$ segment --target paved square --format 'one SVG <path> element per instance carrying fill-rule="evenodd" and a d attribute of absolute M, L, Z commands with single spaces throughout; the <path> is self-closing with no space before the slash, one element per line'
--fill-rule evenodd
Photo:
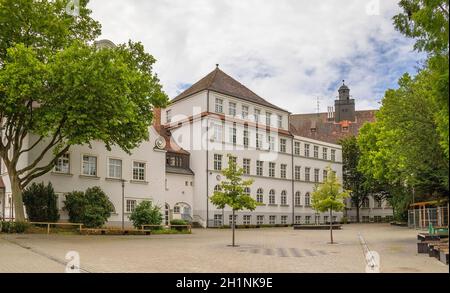
<path fill-rule="evenodd" d="M 363 251 L 358 238 L 358 231 L 362 234 L 370 248 L 381 255 L 381 272 L 439 272 L 448 273 L 448 267 L 437 260 L 421 254 L 416 254 L 416 239 L 417 231 L 383 224 L 353 224 L 344 226 L 343 230 L 334 231 L 335 239 L 339 244 L 329 245 L 329 231 L 294 230 L 290 228 L 271 228 L 244 230 L 236 230 L 238 248 L 227 247 L 231 240 L 231 230 L 194 229 L 192 235 L 113 236 L 21 235 L 0 235 L 0 272 L 64 272 L 66 260 L 64 255 L 69 251 L 74 250 L 80 253 L 81 268 L 88 272 L 306 272 L 310 273 L 331 272 L 365 272 L 365 264 Z"/>

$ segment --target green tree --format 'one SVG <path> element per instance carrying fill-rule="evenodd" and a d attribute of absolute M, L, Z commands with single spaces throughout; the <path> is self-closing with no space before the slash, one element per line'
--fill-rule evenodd
<path fill-rule="evenodd" d="M 217 207 L 222 209 L 228 205 L 232 210 L 232 215 L 233 219 L 232 224 L 232 246 L 235 247 L 235 212 L 241 210 L 247 210 L 254 211 L 258 205 L 257 201 L 245 192 L 246 188 L 249 188 L 252 184 L 254 180 L 243 180 L 242 176 L 244 173 L 244 169 L 238 166 L 234 157 L 228 154 L 228 165 L 226 169 L 222 170 L 222 174 L 225 176 L 225 180 L 221 181 L 219 185 L 220 189 L 215 191 L 209 200 Z"/>
<path fill-rule="evenodd" d="M 328 166 L 326 169 L 328 173 L 327 180 L 323 183 L 316 186 L 312 194 L 312 208 L 319 212 L 325 212 L 329 211 L 330 215 L 330 243 L 333 244 L 333 211 L 342 211 L 345 207 L 345 198 L 349 197 L 348 191 L 343 191 L 341 186 L 334 171 Z"/>
<path fill-rule="evenodd" d="M 160 225 L 163 220 L 163 216 L 162 216 L 160 207 L 153 205 L 151 201 L 145 200 L 136 206 L 134 210 L 128 218 L 133 222 L 133 226 L 138 229 L 140 229 L 142 225 Z"/>
<path fill-rule="evenodd" d="M 102 141 L 108 150 L 116 145 L 128 153 L 148 137 L 148 128 L 151 124 L 153 107 L 162 107 L 167 103 L 167 99 L 153 70 L 154 58 L 146 52 L 140 43 L 129 42 L 112 48 L 98 48 L 93 41 L 100 35 L 100 24 L 90 17 L 91 12 L 87 7 L 88 0 L 80 0 L 79 15 L 75 17 L 66 13 L 67 0 L 0 0 L 0 135 L 0 156 L 6 167 L 11 184 L 16 217 L 19 221 L 24 219 L 22 191 L 33 180 L 51 170 L 59 157 L 69 150 L 72 145 L 88 144 L 92 141 Z M 30 153 L 34 155 L 22 166 L 23 158 Z"/>
<path fill-rule="evenodd" d="M 42 182 L 40 183 L 34 183 L 24 190 L 23 195 L 23 199 L 26 209 L 28 217 L 30 221 L 41 222 L 58 222 L 60 215 L 57 206 L 57 200 L 58 198 L 54 191 L 52 184 L 50 182 L 46 185 Z"/>

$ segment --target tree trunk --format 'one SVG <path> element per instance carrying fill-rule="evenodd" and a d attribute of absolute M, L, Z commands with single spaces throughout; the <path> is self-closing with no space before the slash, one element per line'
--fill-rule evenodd
<path fill-rule="evenodd" d="M 235 244 L 235 211 L 233 208 L 232 213 L 232 245 L 234 248 Z"/>
<path fill-rule="evenodd" d="M 8 170 L 9 175 L 11 184 L 13 202 L 14 210 L 13 208 L 13 213 L 15 216 L 15 221 L 25 221 L 24 207 L 22 193 L 22 189 L 20 185 L 20 181 L 18 177 L 15 173 Z"/>
<path fill-rule="evenodd" d="M 331 244 L 333 244 L 333 222 L 332 213 L 332 209 L 330 209 L 330 234 Z"/>

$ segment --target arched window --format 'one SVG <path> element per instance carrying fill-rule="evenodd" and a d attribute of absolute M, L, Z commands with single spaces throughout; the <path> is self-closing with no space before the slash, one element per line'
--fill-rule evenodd
<path fill-rule="evenodd" d="M 301 206 L 301 195 L 300 191 L 297 191 L 295 194 L 295 206 Z"/>
<path fill-rule="evenodd" d="M 287 193 L 284 189 L 281 193 L 281 205 L 287 205 Z"/>
<path fill-rule="evenodd" d="M 310 206 L 310 194 L 308 191 L 305 195 L 305 206 L 308 207 Z"/>
<path fill-rule="evenodd" d="M 244 194 L 250 196 L 251 191 L 249 187 L 246 187 L 244 190 Z"/>
<path fill-rule="evenodd" d="M 261 188 L 260 187 L 257 191 L 257 197 L 256 199 L 258 203 L 263 203 L 263 189 Z"/>
<path fill-rule="evenodd" d="M 275 191 L 273 188 L 271 191 L 270 189 L 269 196 L 269 204 L 275 204 L 276 200 L 275 202 Z"/>

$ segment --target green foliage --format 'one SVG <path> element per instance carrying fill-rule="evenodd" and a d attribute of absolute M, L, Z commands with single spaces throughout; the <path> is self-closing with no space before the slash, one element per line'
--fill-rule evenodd
<path fill-rule="evenodd" d="M 349 196 L 348 191 L 341 191 L 342 188 L 340 183 L 338 181 L 335 172 L 329 167 L 327 167 L 328 176 L 325 182 L 316 186 L 312 194 L 312 208 L 318 212 L 337 211 L 341 211 L 345 208 L 344 200 Z"/>
<path fill-rule="evenodd" d="M 136 206 L 134 210 L 128 218 L 133 222 L 134 227 L 140 229 L 142 225 L 160 225 L 163 219 L 160 207 L 156 206 L 153 206 L 151 201 L 143 201 Z"/>
<path fill-rule="evenodd" d="M 66 198 L 64 202 L 65 205 L 64 210 L 68 211 L 70 222 L 75 223 L 82 223 L 89 228 L 97 228 L 103 226 L 114 210 L 114 206 L 109 200 L 107 195 L 98 187 L 87 188 L 86 192 L 74 191 L 66 194 Z"/>
<path fill-rule="evenodd" d="M 231 155 L 228 155 L 228 167 L 221 172 L 225 176 L 225 180 L 221 181 L 219 185 L 221 190 L 215 191 L 210 198 L 210 200 L 216 207 L 221 208 L 228 206 L 235 211 L 244 210 L 244 209 L 252 211 L 255 210 L 258 205 L 257 201 L 245 193 L 245 189 L 251 186 L 254 180 L 243 180 L 242 176 L 244 172 L 243 168 L 239 167 Z"/>
<path fill-rule="evenodd" d="M 16 222 L 2 221 L 0 223 L 0 232 L 5 233 L 16 233 L 20 234 L 25 233 L 30 226 L 29 223 L 20 221 Z"/>
<path fill-rule="evenodd" d="M 170 221 L 170 224 L 173 225 L 186 225 L 190 224 L 185 220 L 181 219 L 174 219 Z"/>
<path fill-rule="evenodd" d="M 50 181 L 46 187 L 43 182 L 39 183 L 34 183 L 24 190 L 23 195 L 23 199 L 28 217 L 29 220 L 33 222 L 57 222 L 59 219 L 59 212 L 57 206 L 57 196 L 54 191 L 52 184 L 51 185 Z"/>

